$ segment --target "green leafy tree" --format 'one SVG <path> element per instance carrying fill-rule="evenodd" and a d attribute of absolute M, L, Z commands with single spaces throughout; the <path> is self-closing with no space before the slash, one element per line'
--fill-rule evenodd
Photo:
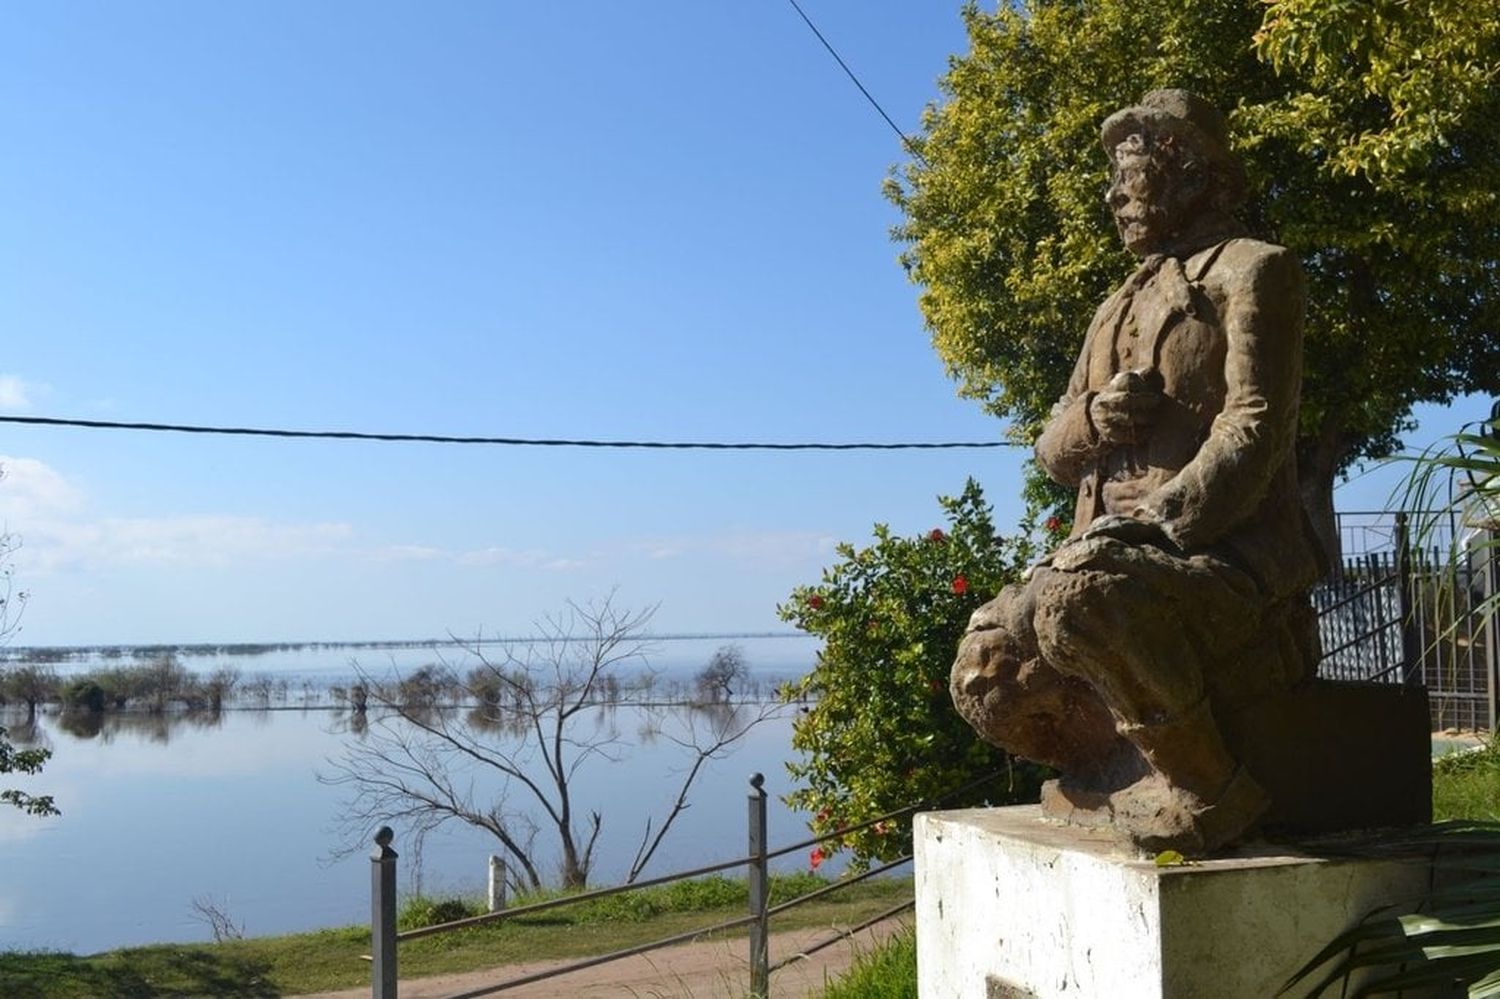
<path fill-rule="evenodd" d="M 798 588 L 779 610 L 781 617 L 825 642 L 810 674 L 782 688 L 783 699 L 807 705 L 794 722 L 792 744 L 803 756 L 788 767 L 800 786 L 787 797 L 789 804 L 813 813 L 812 828 L 819 835 L 945 794 L 989 772 L 1008 771 L 1008 776 L 945 802 L 955 807 L 987 801 L 1034 800 L 1038 771 L 1026 764 L 1012 766 L 1003 752 L 981 741 L 954 709 L 948 691 L 949 671 L 970 614 L 1008 582 L 1015 580 L 1034 551 L 1025 534 L 1010 539 L 997 534 L 979 486 L 970 480 L 957 498 L 939 498 L 948 526 L 911 538 L 894 536 L 885 524 L 874 526 L 875 544 L 859 550 L 846 543 L 837 548 L 840 561 L 824 571 L 820 584 Z M 847 836 L 857 862 L 898 855 L 910 848 L 910 822 L 882 823 Z"/>
<path fill-rule="evenodd" d="M 895 230 L 936 348 L 964 395 L 1013 420 L 1014 437 L 1029 442 L 1061 393 L 1094 308 L 1135 264 L 1120 246 L 1102 199 L 1108 166 L 1097 136 L 1102 118 L 1154 88 L 1174 85 L 1197 91 L 1228 113 L 1233 142 L 1246 161 L 1252 197 L 1242 213 L 1253 234 L 1294 248 L 1310 277 L 1307 354 L 1299 448 L 1305 503 L 1331 548 L 1333 479 L 1354 461 L 1391 453 L 1417 401 L 1446 401 L 1459 392 L 1500 390 L 1500 18 L 1469 0 L 1326 2 L 1322 0 L 1208 0 L 1187 6 L 1158 0 L 1030 0 L 985 14 L 972 3 L 963 10 L 971 48 L 953 59 L 941 83 L 945 100 L 926 111 L 914 158 L 886 187 L 905 219 Z"/>
<path fill-rule="evenodd" d="M 30 775 L 39 773 L 51 754 L 49 749 L 17 749 L 7 740 L 7 730 L 0 726 L 0 775 L 16 773 Z M 60 814 L 51 795 L 33 795 L 18 789 L 0 787 L 0 803 L 11 805 L 33 815 L 43 816 Z"/>
<path fill-rule="evenodd" d="M 25 704 L 29 716 L 34 716 L 39 706 L 59 698 L 60 680 L 50 667 L 36 663 L 23 663 L 5 672 L 0 678 L 0 684 L 8 700 Z"/>
<path fill-rule="evenodd" d="M 18 620 L 28 595 L 25 591 L 16 592 L 13 587 L 13 568 L 8 559 L 19 546 L 19 541 L 11 534 L 0 534 L 0 642 L 18 629 Z M 11 774 L 35 775 L 40 772 L 51 753 L 47 748 L 16 749 L 8 739 L 6 729 L 0 725 L 0 776 Z M 30 814 L 42 816 L 60 814 L 51 795 L 34 795 L 18 789 L 0 787 L 0 804 L 9 804 Z M 29 715 L 34 715 L 37 703 L 45 698 L 30 689 L 30 684 L 22 684 L 15 691 L 16 696 L 28 703 Z M 10 675 L 0 685 L 0 693 L 10 693 Z M 52 676 L 51 680 L 54 691 L 57 680 Z"/>

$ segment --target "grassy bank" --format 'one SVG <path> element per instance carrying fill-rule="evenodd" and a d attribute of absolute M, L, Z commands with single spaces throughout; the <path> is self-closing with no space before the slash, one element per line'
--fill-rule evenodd
<path fill-rule="evenodd" d="M 90 956 L 50 953 L 0 953 L 0 995 L 8 999 L 185 996 L 268 997 L 361 986 L 369 981 L 368 927 L 349 927 L 302 934 L 231 941 L 215 944 L 164 945 L 117 950 Z M 592 955 L 637 944 L 739 916 L 747 910 L 745 882 L 712 878 L 649 889 L 470 929 L 418 939 L 399 947 L 402 977 L 460 972 L 519 962 Z M 908 879 L 875 879 L 789 911 L 773 920 L 773 930 L 855 923 L 910 897 L 911 885 Z M 808 874 L 773 878 L 773 902 L 781 901 L 827 883 Z M 402 912 L 405 925 L 420 923 L 419 905 L 408 904 Z"/>

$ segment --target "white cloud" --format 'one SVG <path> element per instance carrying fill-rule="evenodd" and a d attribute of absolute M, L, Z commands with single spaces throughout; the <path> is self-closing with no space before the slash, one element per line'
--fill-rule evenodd
<path fill-rule="evenodd" d="M 447 557 L 447 553 L 442 549 L 424 545 L 412 544 L 383 546 L 370 552 L 370 557 L 378 561 L 430 561 Z"/>
<path fill-rule="evenodd" d="M 258 518 L 205 515 L 168 518 L 109 518 L 93 522 L 41 521 L 23 531 L 24 546 L 19 557 L 31 568 L 42 570 L 92 569 L 115 565 L 152 565 L 178 567 L 222 567 L 250 561 L 282 560 L 332 554 L 347 548 L 354 530 L 344 523 L 280 524 Z"/>
<path fill-rule="evenodd" d="M 32 394 L 47 391 L 48 386 L 37 383 L 30 383 L 15 375 L 9 374 L 0 374 L 0 410 L 11 411 L 25 411 L 32 408 Z"/>
<path fill-rule="evenodd" d="M 76 512 L 83 505 L 79 492 L 55 470 L 41 461 L 29 458 L 0 455 L 0 517 L 16 521 L 27 521 L 57 517 Z"/>
<path fill-rule="evenodd" d="M 561 557 L 535 550 L 518 550 L 502 547 L 492 546 L 485 548 L 461 552 L 454 556 L 454 561 L 460 565 L 474 567 L 494 567 L 499 566 L 524 569 L 540 569 L 554 571 L 567 571 L 583 567 L 589 563 L 587 559 Z"/>
<path fill-rule="evenodd" d="M 30 571 L 55 571 L 123 565 L 202 566 L 220 567 L 250 561 L 283 560 L 351 551 L 354 529 L 347 523 L 285 524 L 261 518 L 210 514 L 169 517 L 91 519 L 81 515 L 85 510 L 85 497 L 55 469 L 37 459 L 0 455 L 0 526 L 15 532 L 23 544 L 17 558 Z"/>

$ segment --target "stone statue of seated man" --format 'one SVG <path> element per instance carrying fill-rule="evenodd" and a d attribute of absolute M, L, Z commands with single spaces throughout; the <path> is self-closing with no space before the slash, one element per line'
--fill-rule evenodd
<path fill-rule="evenodd" d="M 1071 536 L 1052 555 L 974 614 L 953 668 L 951 690 L 957 708 L 984 738 L 1019 756 L 1055 766 L 1063 775 L 1044 789 L 1043 812 L 1058 819 L 1114 827 L 1139 848 L 1205 854 L 1246 834 L 1271 804 L 1266 788 L 1237 754 L 1222 722 L 1242 706 L 1307 680 L 1317 660 L 1317 634 L 1305 592 L 1321 572 L 1321 556 L 1299 502 L 1294 447 L 1298 418 L 1305 292 L 1302 268 L 1288 249 L 1250 238 L 1233 213 L 1244 195 L 1244 171 L 1229 148 L 1223 119 L 1205 100 L 1182 90 L 1158 90 L 1104 121 L 1101 138 L 1113 168 L 1107 198 L 1126 248 L 1141 261 L 1135 273 L 1098 308 L 1067 387 L 1036 445 L 1036 459 L 1056 481 L 1078 491 Z"/>

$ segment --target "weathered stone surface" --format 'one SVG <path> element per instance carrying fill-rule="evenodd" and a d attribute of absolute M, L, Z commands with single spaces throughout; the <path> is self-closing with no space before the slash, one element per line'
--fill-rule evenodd
<path fill-rule="evenodd" d="M 1306 744 L 1298 705 L 1316 664 L 1319 644 L 1306 590 L 1321 572 L 1321 556 L 1300 504 L 1294 450 L 1300 392 L 1304 280 L 1290 251 L 1249 237 L 1232 215 L 1244 185 L 1218 113 L 1193 94 L 1156 91 L 1105 121 L 1101 134 L 1114 170 L 1107 196 L 1125 245 L 1142 261 L 1136 272 L 1098 309 L 1070 380 L 1035 447 L 1037 459 L 1055 480 L 1078 491 L 1072 535 L 1049 558 L 974 614 L 953 668 L 951 690 L 956 706 L 983 737 L 1017 755 L 1056 766 L 1064 775 L 1044 793 L 1044 810 L 1054 818 L 1113 829 L 1138 848 L 1204 855 L 1253 831 L 1262 819 L 1298 811 L 1278 794 L 1308 801 L 1279 770 L 1297 765 L 1287 748 Z M 1414 812 L 1406 805 L 1376 811 L 1393 817 Z"/>
<path fill-rule="evenodd" d="M 1267 999 L 1328 941 L 1378 907 L 1392 902 L 1410 907 L 1431 882 L 1431 865 L 1417 861 L 1317 858 L 1288 848 L 1246 847 L 1200 863 L 1163 867 L 1122 854 L 1107 832 L 1039 822 L 1036 806 L 923 813 L 914 825 L 919 994 L 936 999 L 1109 997 L 1113 999 Z"/>

